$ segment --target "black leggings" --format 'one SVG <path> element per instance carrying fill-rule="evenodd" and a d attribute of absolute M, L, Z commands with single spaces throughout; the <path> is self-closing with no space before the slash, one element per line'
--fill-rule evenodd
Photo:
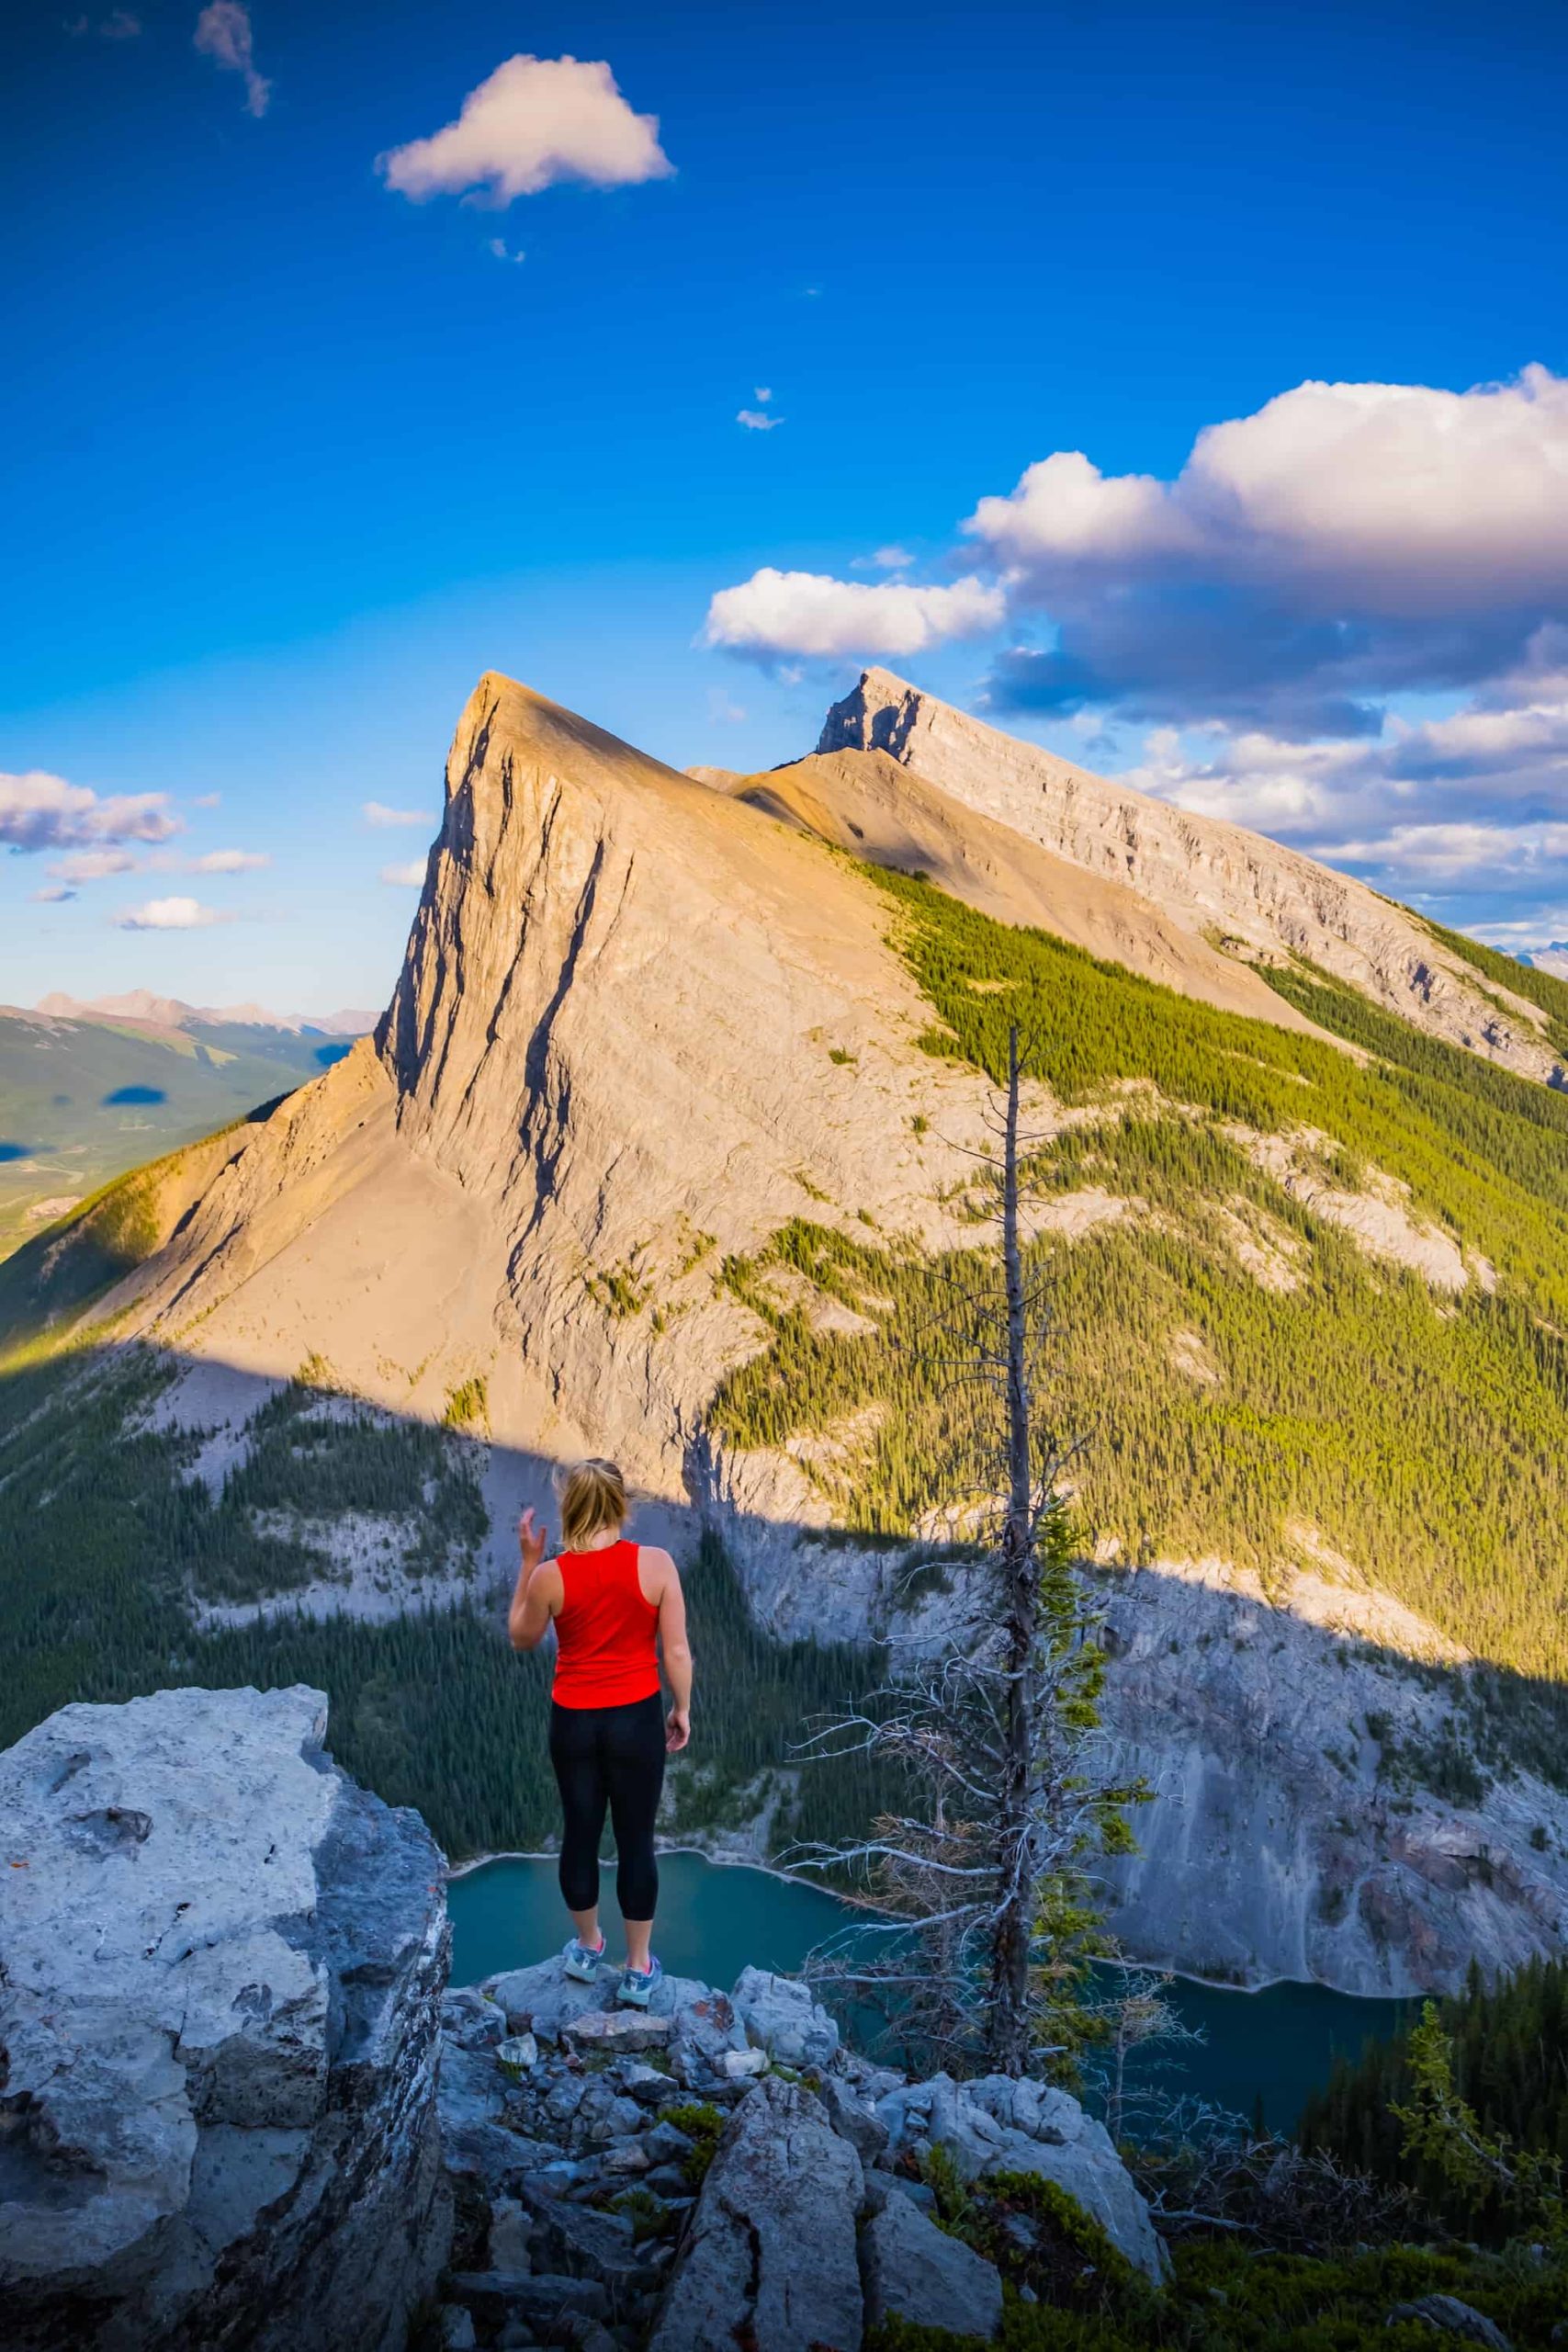
<path fill-rule="evenodd" d="M 654 1846 L 654 1824 L 662 1787 L 666 1754 L 663 1699 L 658 1690 L 641 1701 L 605 1708 L 574 1709 L 552 1702 L 548 1750 L 562 1800 L 563 1829 L 559 1859 L 559 1884 L 568 1909 L 578 1913 L 593 1908 L 599 1896 L 599 1847 L 608 1806 L 617 1854 L 616 1900 L 623 1918 L 641 1922 L 654 1917 L 659 1882 Z"/>

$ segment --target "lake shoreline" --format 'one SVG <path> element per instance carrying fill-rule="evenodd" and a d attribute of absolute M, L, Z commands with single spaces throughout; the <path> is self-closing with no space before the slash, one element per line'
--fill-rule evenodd
<path fill-rule="evenodd" d="M 1320 1979 L 1280 1976 L 1240 1984 L 1233 1979 L 1215 1979 L 1151 1962 L 1130 1960 L 1121 1964 L 1217 1992 L 1250 1996 L 1263 1994 L 1278 1986 L 1300 1985 L 1332 1993 L 1347 2000 L 1417 2002 L 1436 1996 L 1416 1992 L 1407 1995 L 1352 1994 Z M 793 1872 L 746 1856 L 716 1853 L 699 1844 L 658 1842 L 658 1855 L 695 1854 L 715 1867 L 750 1870 L 783 1883 L 833 1895 L 849 1907 L 859 1908 L 854 1900 Z M 510 1860 L 553 1861 L 559 1860 L 556 1849 L 498 1849 L 446 1866 L 446 1883 L 461 1879 L 494 1862 Z"/>

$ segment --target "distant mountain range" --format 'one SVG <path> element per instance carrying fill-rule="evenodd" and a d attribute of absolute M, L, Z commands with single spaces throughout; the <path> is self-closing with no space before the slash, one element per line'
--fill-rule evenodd
<path fill-rule="evenodd" d="M 346 1053 L 354 1037 L 373 1027 L 375 1015 L 344 1012 L 318 1018 L 275 1015 L 259 1007 L 200 1008 L 139 990 L 86 1003 L 57 991 L 32 1010 L 0 1005 L 0 1258 L 124 1170 L 206 1135 L 317 1076 Z"/>
<path fill-rule="evenodd" d="M 1543 947 L 1522 955 L 1519 960 L 1529 967 L 1546 972 L 1568 981 L 1568 941 L 1552 942 Z"/>
<path fill-rule="evenodd" d="M 142 989 L 118 995 L 81 1001 L 59 990 L 43 997 L 35 1009 L 41 1014 L 81 1020 L 129 1021 L 162 1027 L 183 1029 L 236 1025 L 292 1032 L 313 1031 L 329 1035 L 353 1037 L 366 1033 L 376 1023 L 376 1012 L 344 1010 L 325 1015 L 279 1014 L 254 1003 L 218 1008 L 199 1008 Z"/>
<path fill-rule="evenodd" d="M 1122 1756 L 1157 1792 L 1115 1877 L 1115 1923 L 1131 1956 L 1239 1982 L 1293 1975 L 1401 1995 L 1562 1948 L 1568 1903 L 1568 983 L 1443 929 L 1294 851 L 1094 775 L 873 670 L 829 712 L 816 751 L 762 775 L 682 775 L 511 680 L 487 674 L 464 710 L 447 763 L 446 811 L 391 1003 L 372 1041 L 196 1014 L 11 1015 L 6 1070 L 32 1088 L 12 1134 L 52 1137 L 80 1095 L 92 1121 L 147 1117 L 140 1168 L 0 1264 L 0 1611 L 12 1633 L 0 1740 L 65 1699 L 190 1679 L 316 1682 L 333 1693 L 334 1750 L 394 1802 L 419 1803 L 450 1852 L 536 1848 L 548 1826 L 539 1724 L 502 1632 L 520 1504 L 552 1511 L 548 1473 L 566 1455 L 614 1453 L 637 1488 L 643 1536 L 677 1544 L 692 1579 L 704 1746 L 671 1780 L 671 1826 L 769 1849 L 871 1818 L 888 1792 L 790 1756 L 805 1716 L 864 1685 L 866 1638 L 925 1642 L 965 1574 L 973 1509 L 995 1479 L 940 1341 L 943 1315 L 984 1280 L 987 1117 L 1014 1020 L 1030 1046 L 1028 1212 L 1032 1271 L 1053 1302 L 1052 1410 L 1090 1440 L 1073 1469 L 1089 1581 L 1107 1614 L 1107 1720 Z M 276 1093 L 331 1060 L 268 1117 L 170 1152 L 174 1082 Z"/>

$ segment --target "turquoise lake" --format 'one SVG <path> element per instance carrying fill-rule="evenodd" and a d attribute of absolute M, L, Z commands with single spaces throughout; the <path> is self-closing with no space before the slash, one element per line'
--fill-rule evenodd
<path fill-rule="evenodd" d="M 1258 2103 L 1270 2128 L 1290 2129 L 1308 2094 L 1325 2080 L 1337 2055 L 1356 2056 L 1365 2040 L 1392 2033 L 1411 2015 L 1411 2003 L 1350 1996 L 1317 1985 L 1288 1983 L 1248 1994 L 1176 1979 L 1169 1991 L 1189 2024 L 1204 2031 L 1205 2044 L 1181 2050 L 1179 2062 L 1134 2077 L 1178 2095 L 1196 2094 L 1250 2118 Z M 711 1863 L 697 1853 L 662 1854 L 655 1949 L 669 1973 L 698 1977 L 727 1990 L 748 1963 L 790 1972 L 846 1917 L 846 1907 L 818 1888 L 754 1869 Z M 570 1928 L 561 1908 L 553 1858 L 502 1858 L 484 1864 L 451 1882 L 447 1895 L 454 1931 L 452 1982 L 460 1984 L 546 1957 L 559 1949 Z M 615 1954 L 613 1911 L 607 1928 Z"/>

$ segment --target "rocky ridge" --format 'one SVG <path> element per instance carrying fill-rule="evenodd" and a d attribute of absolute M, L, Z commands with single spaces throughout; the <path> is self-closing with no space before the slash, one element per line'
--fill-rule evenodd
<path fill-rule="evenodd" d="M 998 821 L 1086 872 L 1127 885 L 1190 933 L 1217 932 L 1231 951 L 1260 956 L 1300 955 L 1345 979 L 1416 1026 L 1540 1080 L 1562 1083 L 1562 1065 L 1541 1034 L 1541 1015 L 1524 997 L 1482 989 L 1476 974 L 1408 915 L 1366 886 L 1272 840 L 1218 819 L 1195 815 L 999 731 L 874 666 L 829 710 L 818 746 L 818 754 L 882 752 L 960 802 Z"/>

